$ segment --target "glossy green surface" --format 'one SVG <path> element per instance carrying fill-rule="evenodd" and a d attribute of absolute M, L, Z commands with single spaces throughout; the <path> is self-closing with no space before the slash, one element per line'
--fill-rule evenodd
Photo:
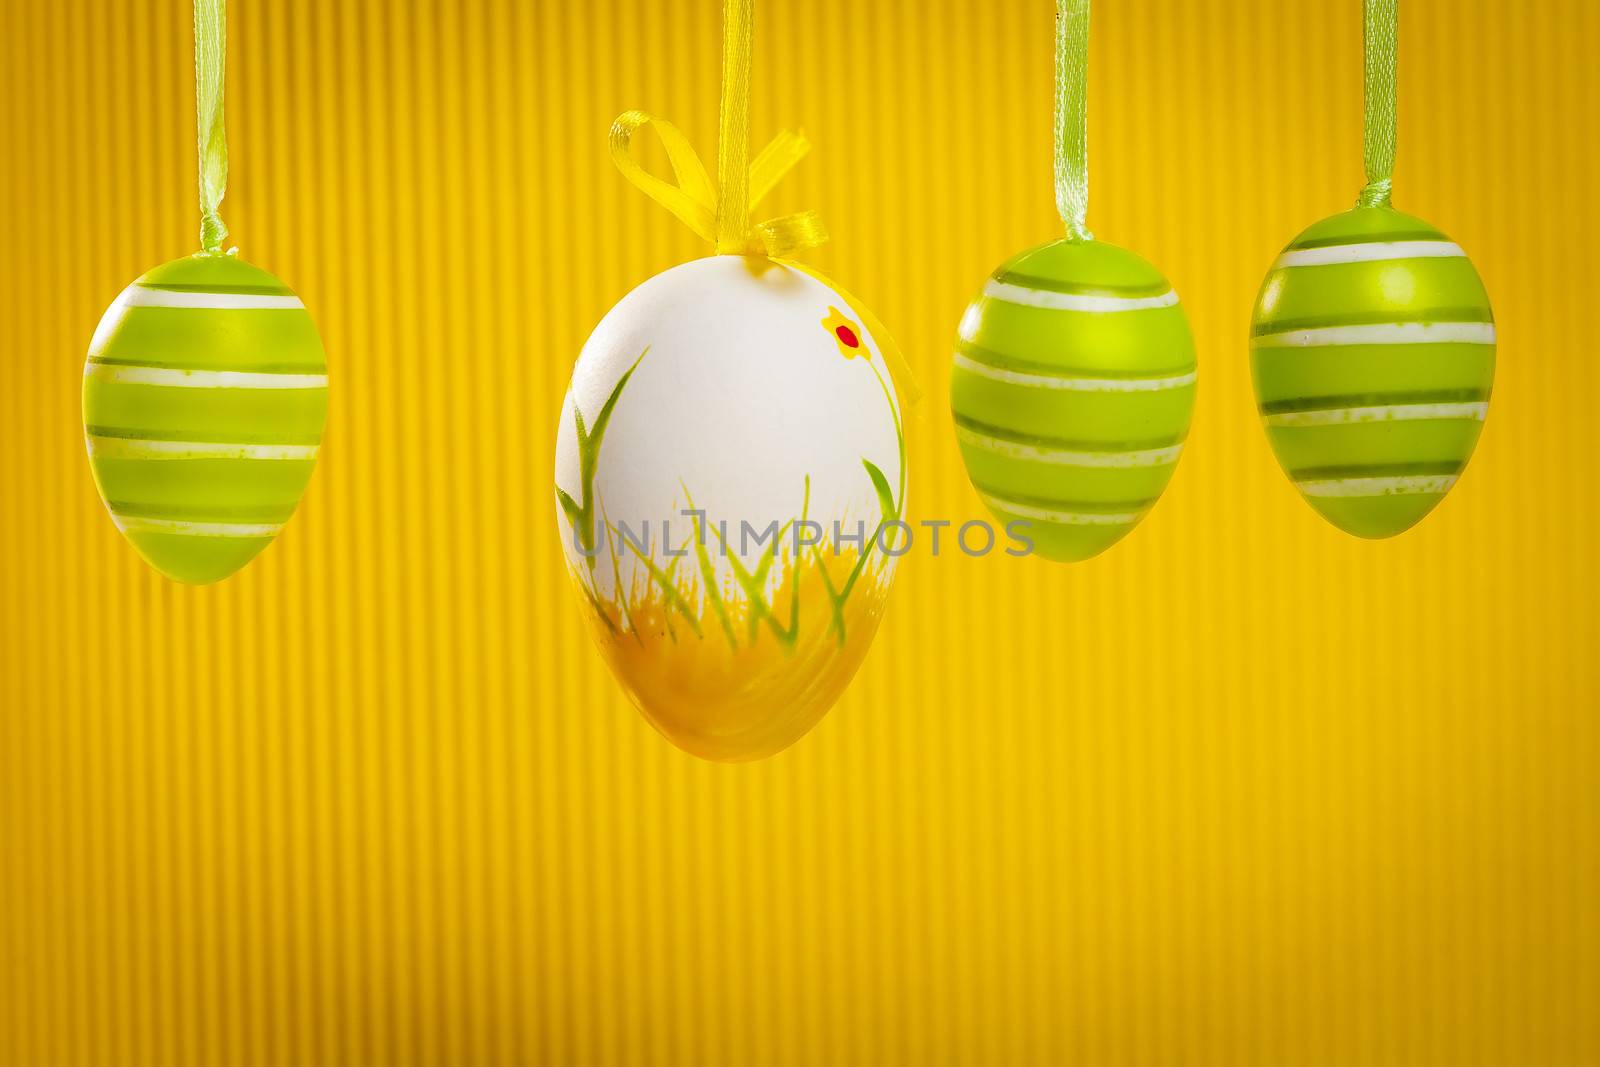
<path fill-rule="evenodd" d="M 1346 532 L 1371 539 L 1392 536 L 1414 525 L 1438 504 L 1464 468 L 1480 435 L 1493 383 L 1495 352 L 1492 312 L 1482 282 L 1469 260 L 1436 228 L 1389 208 L 1358 208 L 1321 221 L 1289 244 L 1263 282 L 1252 320 L 1251 355 L 1256 395 L 1271 446 L 1285 471 L 1315 510 Z"/>
<path fill-rule="evenodd" d="M 1037 553 L 1053 560 L 1074 561 L 1092 557 L 1126 536 L 1157 500 L 1170 479 L 1189 428 L 1195 396 L 1195 350 L 1188 323 L 1166 279 L 1140 256 L 1104 242 L 1062 240 L 1025 252 L 999 267 L 965 314 L 958 337 L 950 393 L 957 435 L 970 478 L 1000 523 L 1026 522 Z"/>
<path fill-rule="evenodd" d="M 327 413 L 326 357 L 310 316 L 282 281 L 230 255 L 201 254 L 170 262 L 140 277 L 107 311 L 93 339 L 85 367 L 83 411 L 91 464 L 98 488 L 120 530 L 151 565 L 175 580 L 202 585 L 228 577 L 266 547 L 295 510 L 310 478 Z M 153 301 L 246 305 L 242 306 L 144 306 Z"/>

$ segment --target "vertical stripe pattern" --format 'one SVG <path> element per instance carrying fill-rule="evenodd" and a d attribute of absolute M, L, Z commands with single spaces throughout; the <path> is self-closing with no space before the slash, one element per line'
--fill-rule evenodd
<path fill-rule="evenodd" d="M 805 259 L 858 293 L 894 331 L 926 393 L 905 419 L 919 547 L 904 558 L 870 656 L 819 728 L 771 761 L 726 768 L 684 756 L 618 690 L 573 604 L 550 487 L 553 435 L 575 354 L 618 295 L 705 249 L 614 172 L 604 134 L 623 106 L 669 114 L 708 156 L 715 141 L 721 10 L 715 0 L 243 0 L 229 3 L 230 239 L 303 298 L 330 356 L 328 426 L 308 494 L 268 552 L 221 584 L 171 583 L 130 550 L 94 490 L 81 425 L 84 348 L 103 309 L 140 271 L 190 250 L 195 217 L 190 5 L 166 0 L 0 2 L 0 858 L 0 1065 L 31 1067 L 1592 1067 L 1600 1056 L 1600 514 L 1592 281 L 1599 242 L 1600 6 L 1588 0 L 1403 0 L 1401 199 L 1443 226 L 1483 273 L 1503 341 L 1482 445 L 1437 514 L 1406 536 L 1369 544 L 1319 520 L 1279 471 L 1256 415 L 1247 349 L 1251 301 L 1277 249 L 1360 180 L 1360 4 L 1322 0 L 1119 0 L 1094 4 L 1094 230 L 1154 262 L 1180 295 L 1203 365 L 1188 445 L 1158 506 L 1130 537 L 1085 566 L 960 552 L 959 522 L 990 517 L 967 476 L 944 395 L 957 317 L 997 263 L 1053 233 L 1049 0 L 756 0 L 752 135 L 802 124 L 814 149 L 762 213 L 818 209 L 834 239 Z"/>

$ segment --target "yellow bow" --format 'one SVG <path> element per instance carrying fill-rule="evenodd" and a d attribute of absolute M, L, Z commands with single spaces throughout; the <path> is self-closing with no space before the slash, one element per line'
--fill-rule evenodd
<path fill-rule="evenodd" d="M 643 111 L 625 111 L 612 125 L 608 141 L 615 165 L 632 184 L 667 209 L 722 254 L 765 256 L 821 280 L 849 303 L 879 344 L 903 402 L 913 405 L 921 394 L 900 351 L 888 333 L 871 313 L 836 285 L 791 258 L 794 253 L 825 243 L 829 237 L 817 213 L 807 211 L 752 223 L 751 212 L 784 175 L 809 152 L 810 143 L 799 131 L 782 131 L 750 162 L 749 157 L 749 97 L 753 8 L 754 0 L 724 0 L 724 25 L 721 109 L 719 127 L 718 181 L 715 186 L 689 141 L 674 124 Z M 647 127 L 655 130 L 667 154 L 676 182 L 668 181 L 647 171 L 632 155 L 633 136 Z"/>
<path fill-rule="evenodd" d="M 750 224 L 749 214 L 788 171 L 808 153 L 811 143 L 798 131 L 782 131 L 755 157 L 748 170 L 748 198 L 742 212 L 724 210 L 704 165 L 683 133 L 667 120 L 636 110 L 619 115 L 610 129 L 610 147 L 613 160 L 625 178 L 680 219 L 721 254 L 751 254 L 779 258 L 825 243 L 829 237 L 816 211 L 806 211 Z M 654 128 L 666 152 L 677 183 L 669 182 L 647 171 L 632 155 L 633 135 L 646 128 Z M 719 233 L 719 215 L 733 215 L 732 232 Z"/>

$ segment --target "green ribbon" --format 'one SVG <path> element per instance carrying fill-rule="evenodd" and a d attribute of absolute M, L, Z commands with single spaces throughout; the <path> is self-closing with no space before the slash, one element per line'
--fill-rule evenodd
<path fill-rule="evenodd" d="M 1396 154 L 1396 68 L 1398 0 L 1365 0 L 1364 160 L 1367 184 L 1356 201 L 1359 207 L 1388 207 L 1391 199 L 1391 180 Z"/>
<path fill-rule="evenodd" d="M 200 204 L 202 216 L 201 242 L 204 252 L 216 253 L 229 233 L 219 213 L 219 206 L 226 193 L 228 166 L 223 106 L 226 50 L 226 0 L 194 0 L 194 25 Z"/>
<path fill-rule="evenodd" d="M 1055 176 L 1057 209 L 1071 240 L 1093 240 L 1086 226 L 1088 201 L 1087 132 L 1086 120 L 1088 43 L 1090 0 L 1057 0 L 1056 39 Z"/>

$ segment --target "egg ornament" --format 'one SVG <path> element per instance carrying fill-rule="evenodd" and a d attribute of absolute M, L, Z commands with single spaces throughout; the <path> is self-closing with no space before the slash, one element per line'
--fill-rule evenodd
<path fill-rule="evenodd" d="M 1054 561 L 1082 561 L 1106 550 L 1130 532 L 1161 495 L 1172 476 L 1188 432 L 1194 407 L 1197 371 L 1193 336 L 1174 289 L 1157 269 L 1130 251 L 1093 239 L 1061 239 L 1020 254 L 994 271 L 961 320 L 951 375 L 950 400 L 958 444 L 972 483 L 992 513 L 1009 527 L 1020 524 L 1039 555 Z"/>
<path fill-rule="evenodd" d="M 1436 507 L 1459 479 L 1480 438 L 1493 385 L 1497 336 L 1490 302 L 1481 278 L 1461 247 L 1434 227 L 1391 206 L 1396 154 L 1398 11 L 1395 0 L 1363 0 L 1364 90 L 1363 161 L 1366 180 L 1353 209 L 1322 220 L 1295 237 L 1271 265 L 1254 305 L 1250 341 L 1252 372 L 1259 413 L 1275 456 L 1306 502 L 1344 532 L 1368 539 L 1392 537 L 1412 527 Z"/>
<path fill-rule="evenodd" d="M 1487 414 L 1495 367 L 1495 325 L 1485 286 L 1462 248 L 1432 226 L 1386 206 L 1362 206 L 1316 223 L 1287 245 L 1268 272 L 1254 307 L 1250 344 L 1253 381 L 1261 419 L 1278 462 L 1308 503 L 1338 528 L 1363 538 L 1386 538 L 1410 528 L 1437 506 L 1459 477 L 1474 450 Z"/>
<path fill-rule="evenodd" d="M 595 643 L 631 700 L 664 736 L 691 754 L 718 761 L 754 760 L 781 750 L 809 731 L 841 694 L 868 651 L 886 604 L 899 551 L 894 528 L 905 506 L 906 470 L 900 403 L 878 339 L 844 295 L 809 271 L 759 256 L 717 255 L 676 266 L 632 290 L 599 323 L 577 359 L 559 420 L 554 475 L 558 522 L 567 565 Z"/>
<path fill-rule="evenodd" d="M 124 289 L 103 315 L 91 342 L 84 368 L 82 403 L 87 450 L 95 483 L 115 525 L 143 558 L 165 576 L 190 584 L 214 583 L 233 574 L 269 545 L 294 512 L 312 475 L 327 414 L 327 364 L 321 339 L 301 300 L 274 275 L 223 252 L 202 252 L 158 266 Z"/>

